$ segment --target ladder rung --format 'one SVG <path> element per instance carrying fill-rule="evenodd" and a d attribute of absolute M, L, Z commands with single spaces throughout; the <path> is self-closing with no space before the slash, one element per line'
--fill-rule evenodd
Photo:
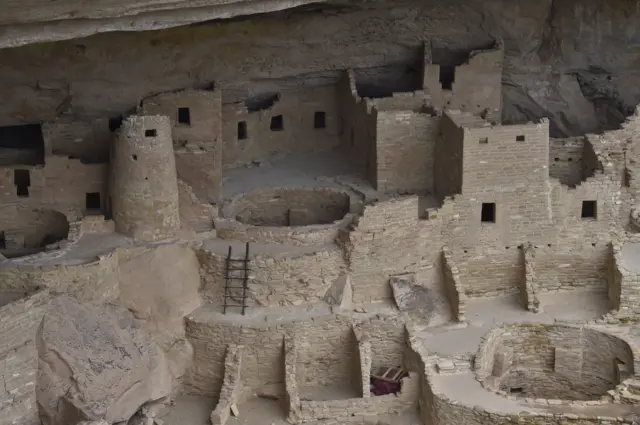
<path fill-rule="evenodd" d="M 224 297 L 227 298 L 237 298 L 240 296 L 236 295 L 229 295 L 225 294 Z"/>
<path fill-rule="evenodd" d="M 243 277 L 232 277 L 230 276 L 225 278 L 228 280 L 245 280 L 245 278 Z"/>
<path fill-rule="evenodd" d="M 227 258 L 227 261 L 232 262 L 248 262 L 251 260 L 249 259 L 243 259 L 235 258 L 237 259 L 231 258 Z"/>
<path fill-rule="evenodd" d="M 240 286 L 226 286 L 225 289 L 243 289 L 247 288 L 248 290 L 248 287 Z"/>
<path fill-rule="evenodd" d="M 248 269 L 242 268 L 227 268 L 228 271 L 244 271 Z"/>

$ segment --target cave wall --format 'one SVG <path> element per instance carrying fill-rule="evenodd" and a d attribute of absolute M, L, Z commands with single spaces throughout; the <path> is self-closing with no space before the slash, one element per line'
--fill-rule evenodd
<path fill-rule="evenodd" d="M 609 116 L 613 122 L 640 99 L 640 76 L 635 66 L 638 52 L 627 48 L 640 42 L 640 28 L 635 23 L 640 12 L 623 2 L 608 0 L 553 2 L 549 0 L 538 2 L 495 0 L 484 1 L 464 0 L 418 2 L 414 0 L 400 3 L 376 2 L 366 7 L 326 13 L 289 11 L 287 18 L 264 15 L 248 19 L 163 30 L 132 33 L 118 32 L 53 43 L 34 44 L 0 51 L 0 125 L 31 123 L 51 120 L 64 111 L 91 116 L 115 116 L 131 109 L 145 96 L 165 91 L 197 86 L 215 81 L 219 87 L 233 86 L 241 97 L 244 82 L 339 70 L 349 67 L 368 68 L 391 64 L 413 63 L 425 39 L 430 40 L 434 48 L 465 48 L 503 37 L 505 44 L 503 116 L 507 121 L 518 121 L 546 115 L 550 117 L 552 136 L 563 136 L 598 130 Z"/>

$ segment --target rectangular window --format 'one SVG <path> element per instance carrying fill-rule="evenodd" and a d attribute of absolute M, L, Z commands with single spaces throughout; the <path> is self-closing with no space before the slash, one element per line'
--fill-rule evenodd
<path fill-rule="evenodd" d="M 30 170 L 15 169 L 14 172 L 14 184 L 16 187 L 16 193 L 18 197 L 29 197 L 30 175 Z"/>
<path fill-rule="evenodd" d="M 439 71 L 439 81 L 441 85 L 442 90 L 452 90 L 453 84 L 455 80 L 455 66 L 440 66 Z"/>
<path fill-rule="evenodd" d="M 284 127 L 283 126 L 283 117 L 282 115 L 278 115 L 271 118 L 270 129 L 273 131 L 282 131 Z"/>
<path fill-rule="evenodd" d="M 241 121 L 237 123 L 237 139 L 239 140 L 243 140 L 247 139 L 248 136 L 247 131 L 247 125 L 245 121 Z"/>
<path fill-rule="evenodd" d="M 581 218 L 584 219 L 596 219 L 597 217 L 597 201 L 583 201 L 582 203 Z"/>
<path fill-rule="evenodd" d="M 85 206 L 87 210 L 92 210 L 101 209 L 101 202 L 100 193 L 95 192 L 93 193 L 86 193 L 85 202 Z"/>
<path fill-rule="evenodd" d="M 523 392 L 523 388 L 521 387 L 514 387 L 510 388 L 510 393 L 513 394 L 521 394 Z"/>
<path fill-rule="evenodd" d="M 319 111 L 314 113 L 314 128 L 317 129 L 324 129 L 326 126 L 326 116 L 325 112 L 321 111 Z"/>
<path fill-rule="evenodd" d="M 157 132 L 156 129 L 147 129 L 149 130 L 145 130 L 145 137 L 155 137 L 157 136 Z"/>
<path fill-rule="evenodd" d="M 182 108 L 178 108 L 178 123 L 181 124 L 186 125 L 190 125 L 191 123 L 190 113 L 190 109 L 186 107 L 180 107 Z"/>
<path fill-rule="evenodd" d="M 481 222 L 486 223 L 495 223 L 496 221 L 496 204 L 494 203 L 484 203 L 482 204 L 481 215 Z"/>
<path fill-rule="evenodd" d="M 482 144 L 488 144 L 488 139 L 487 137 L 483 137 L 479 139 L 479 143 Z"/>
<path fill-rule="evenodd" d="M 520 135 L 516 136 L 516 141 L 519 142 L 524 142 L 525 140 L 525 136 L 523 135 Z"/>

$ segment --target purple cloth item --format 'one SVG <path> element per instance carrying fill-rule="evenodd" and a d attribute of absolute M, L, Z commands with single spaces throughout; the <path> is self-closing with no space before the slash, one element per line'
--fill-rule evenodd
<path fill-rule="evenodd" d="M 380 380 L 375 378 L 371 378 L 371 384 L 374 386 L 372 391 L 374 395 L 379 396 L 393 393 L 395 394 L 401 391 L 401 386 L 400 382 L 388 382 Z"/>

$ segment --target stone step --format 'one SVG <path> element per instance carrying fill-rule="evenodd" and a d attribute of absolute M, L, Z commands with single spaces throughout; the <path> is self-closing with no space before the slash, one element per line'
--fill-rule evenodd
<path fill-rule="evenodd" d="M 627 391 L 622 391 L 621 394 L 621 399 L 623 403 L 635 405 L 639 405 L 640 403 L 640 395 L 634 394 Z"/>
<path fill-rule="evenodd" d="M 629 392 L 636 395 L 640 395 L 640 381 L 638 380 L 629 380 L 631 381 L 627 381 L 627 385 L 628 389 Z"/>

